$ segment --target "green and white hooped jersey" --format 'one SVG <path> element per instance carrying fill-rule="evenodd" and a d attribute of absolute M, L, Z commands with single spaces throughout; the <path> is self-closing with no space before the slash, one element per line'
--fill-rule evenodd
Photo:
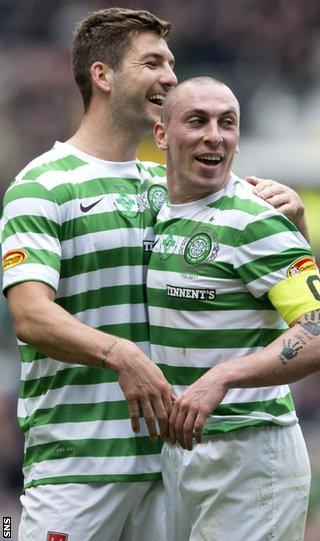
<path fill-rule="evenodd" d="M 305 255 L 312 255 L 309 246 L 290 221 L 252 194 L 252 188 L 244 181 L 232 175 L 226 187 L 217 193 L 195 202 L 178 205 L 164 204 L 158 216 L 155 244 L 149 265 L 147 285 L 150 327 L 151 354 L 175 390 L 179 394 L 215 364 L 236 357 L 241 361 L 241 356 L 258 351 L 278 337 L 288 327 L 268 300 L 268 291 L 276 284 L 285 279 L 287 269 L 294 260 Z M 233 430 L 248 426 L 257 426 L 270 424 L 289 425 L 298 422 L 288 385 L 250 389 L 231 389 L 207 421 L 204 433 L 209 434 Z"/>
<path fill-rule="evenodd" d="M 146 270 L 154 239 L 153 227 L 156 215 L 166 197 L 164 182 L 165 167 L 155 164 L 136 161 L 120 163 L 106 162 L 89 156 L 64 143 L 56 143 L 53 149 L 34 160 L 23 170 L 7 191 L 4 202 L 3 258 L 4 264 L 4 289 L 23 281 L 42 281 L 56 290 L 56 302 L 82 322 L 100 330 L 132 340 L 149 355 L 149 339 L 145 288 Z M 136 436 L 131 429 L 127 403 L 112 371 L 61 362 L 48 358 L 30 346 L 19 342 L 22 369 L 18 411 L 19 424 L 25 433 L 24 471 L 26 487 L 47 483 L 139 481 L 160 479 L 160 442 L 150 442 L 144 422 L 140 433 Z"/>

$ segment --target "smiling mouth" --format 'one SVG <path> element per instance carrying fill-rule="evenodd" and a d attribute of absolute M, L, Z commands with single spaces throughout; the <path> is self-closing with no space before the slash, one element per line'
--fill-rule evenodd
<path fill-rule="evenodd" d="M 153 104 L 158 105 L 156 106 L 162 107 L 165 97 L 164 95 L 158 94 L 147 95 L 147 100 Z"/>
<path fill-rule="evenodd" d="M 210 166 L 216 166 L 220 164 L 222 162 L 223 158 L 222 156 L 212 155 L 200 155 L 195 158 L 197 161 L 203 164 Z"/>

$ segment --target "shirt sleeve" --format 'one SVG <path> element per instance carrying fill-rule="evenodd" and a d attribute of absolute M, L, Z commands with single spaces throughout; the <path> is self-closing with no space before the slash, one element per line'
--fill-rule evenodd
<path fill-rule="evenodd" d="M 289 325 L 298 317 L 311 310 L 320 308 L 320 296 L 318 292 L 318 281 L 319 271 L 317 267 L 310 247 L 304 238 L 291 222 L 282 215 L 272 210 L 268 211 L 252 219 L 240 234 L 239 241 L 235 250 L 235 268 L 248 289 L 257 298 L 267 294 L 271 302 Z M 309 284 L 314 280 L 315 295 L 310 289 Z"/>
<path fill-rule="evenodd" d="M 27 281 L 38 281 L 46 283 L 56 291 L 58 286 L 60 270 L 61 246 L 60 242 L 61 232 L 61 222 L 59 206 L 54 199 L 49 191 L 39 183 L 34 181 L 20 181 L 12 184 L 7 191 L 4 200 L 3 226 L 2 237 L 3 283 L 4 292 L 12 285 Z"/>

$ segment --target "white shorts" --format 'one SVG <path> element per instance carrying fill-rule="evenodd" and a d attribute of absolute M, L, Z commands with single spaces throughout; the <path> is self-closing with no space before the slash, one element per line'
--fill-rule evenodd
<path fill-rule="evenodd" d="M 167 513 L 168 541 L 303 541 L 310 483 L 310 465 L 304 440 L 299 425 L 288 427 L 274 427 L 250 428 L 204 438 L 203 444 L 195 444 L 193 451 L 185 451 L 178 445 L 165 444 L 162 453 L 162 469 L 165 488 Z"/>
<path fill-rule="evenodd" d="M 45 485 L 28 489 L 21 499 L 23 507 L 19 532 L 19 541 L 148 541 L 155 540 L 166 541 L 165 510 L 163 490 L 163 485 L 161 481 L 152 482 L 75 484 Z"/>

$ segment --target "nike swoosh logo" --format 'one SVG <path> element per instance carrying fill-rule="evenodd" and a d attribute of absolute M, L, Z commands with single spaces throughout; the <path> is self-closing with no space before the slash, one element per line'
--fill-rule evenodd
<path fill-rule="evenodd" d="M 85 213 L 89 211 L 101 201 L 105 197 L 103 197 L 89 205 L 86 206 L 81 203 L 80 202 L 80 207 L 81 211 Z"/>

